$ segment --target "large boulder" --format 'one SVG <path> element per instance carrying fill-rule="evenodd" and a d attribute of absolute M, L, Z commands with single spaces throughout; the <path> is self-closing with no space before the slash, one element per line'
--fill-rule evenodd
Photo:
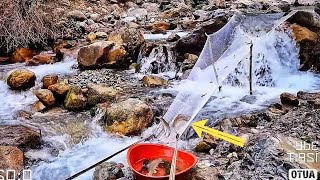
<path fill-rule="evenodd" d="M 55 62 L 55 56 L 57 56 L 53 53 L 44 53 L 36 55 L 31 59 L 26 60 L 26 65 L 28 66 L 32 66 L 44 64 L 51 64 Z"/>
<path fill-rule="evenodd" d="M 19 62 L 26 62 L 28 60 L 32 59 L 35 54 L 36 54 L 33 50 L 26 48 L 19 48 L 13 53 L 13 57 L 12 55 L 11 61 L 16 63 Z"/>
<path fill-rule="evenodd" d="M 55 103 L 55 98 L 53 94 L 50 90 L 46 89 L 40 89 L 36 91 L 35 94 L 38 99 L 46 106 L 48 107 L 54 105 Z"/>
<path fill-rule="evenodd" d="M 20 125 L 12 125 L 14 126 L 6 125 L 1 125 L 0 128 L 0 146 L 13 146 L 21 148 L 34 148 L 40 145 L 40 131 L 37 131 L 28 127 Z"/>
<path fill-rule="evenodd" d="M 9 146 L 0 146 L 0 177 L 5 177 L 5 179 L 10 179 L 14 177 L 6 177 L 7 174 L 1 171 L 2 170 L 15 170 L 16 173 L 20 173 L 23 168 L 23 163 L 24 159 L 23 152 L 19 149 L 17 147 Z"/>
<path fill-rule="evenodd" d="M 44 89 L 48 89 L 48 87 L 57 83 L 58 81 L 58 76 L 56 75 L 47 75 L 42 78 L 43 87 Z"/>
<path fill-rule="evenodd" d="M 66 96 L 64 101 L 64 105 L 66 109 L 74 111 L 78 110 L 82 110 L 82 109 L 86 108 L 87 104 L 87 99 L 84 95 L 82 91 L 81 87 L 77 86 L 73 86 L 72 88 L 71 86 Z"/>
<path fill-rule="evenodd" d="M 60 82 L 49 86 L 48 89 L 54 93 L 55 95 L 64 96 L 67 94 L 70 88 L 69 84 L 68 84 L 64 82 Z"/>
<path fill-rule="evenodd" d="M 36 77 L 35 75 L 32 71 L 24 69 L 20 70 L 14 70 L 8 74 L 7 81 L 8 87 L 9 85 L 11 89 L 20 90 L 24 90 L 34 86 L 35 84 Z"/>
<path fill-rule="evenodd" d="M 293 34 L 294 37 L 297 42 L 299 43 L 303 41 L 309 41 L 315 43 L 316 43 L 319 38 L 319 36 L 314 32 L 305 27 L 303 27 L 297 24 L 293 24 L 292 26 Z"/>
<path fill-rule="evenodd" d="M 204 23 L 201 23 L 201 27 L 199 27 L 194 31 L 186 36 L 178 40 L 175 47 L 180 56 L 182 56 L 186 53 L 190 53 L 194 54 L 199 55 L 202 50 L 207 39 L 207 37 L 204 33 L 211 34 L 217 31 L 223 27 L 228 21 L 228 17 L 226 16 L 220 16 L 215 19 L 208 21 Z"/>
<path fill-rule="evenodd" d="M 129 98 L 129 99 L 112 105 L 106 109 L 105 117 L 104 115 L 103 119 L 106 124 L 105 130 L 112 133 L 118 133 L 124 135 L 135 135 L 141 133 L 152 121 L 153 117 L 153 113 L 151 108 L 145 103 L 138 99 Z"/>
<path fill-rule="evenodd" d="M 282 93 L 280 96 L 281 103 L 284 105 L 293 106 L 297 106 L 299 105 L 299 101 L 297 97 L 292 94 L 288 93 Z"/>
<path fill-rule="evenodd" d="M 100 42 L 96 42 L 88 46 L 84 47 L 82 47 L 79 51 L 77 61 L 78 59 L 79 67 L 82 69 L 92 69 L 105 66 L 109 64 L 109 61 L 108 56 L 109 52 L 114 45 L 114 42 L 108 41 L 102 41 Z"/>
<path fill-rule="evenodd" d="M 88 104 L 92 106 L 97 104 L 100 103 L 106 102 L 110 101 L 111 102 L 115 100 L 118 94 L 118 91 L 110 87 L 106 87 L 102 85 L 89 84 L 91 85 L 88 85 L 87 97 L 88 99 Z"/>

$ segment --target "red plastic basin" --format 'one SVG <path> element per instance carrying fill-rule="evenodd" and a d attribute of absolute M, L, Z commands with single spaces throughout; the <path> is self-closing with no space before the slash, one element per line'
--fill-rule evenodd
<path fill-rule="evenodd" d="M 174 151 L 174 148 L 160 144 L 142 143 L 132 147 L 128 150 L 127 157 L 128 163 L 134 174 L 137 180 L 168 180 L 170 175 L 164 176 L 148 176 L 141 173 L 141 167 L 138 167 L 140 162 L 146 159 L 151 160 L 162 158 L 171 163 Z M 185 180 L 189 178 L 191 168 L 195 166 L 197 162 L 197 157 L 192 154 L 184 151 L 178 150 L 177 165 L 181 169 L 176 174 L 175 180 Z"/>

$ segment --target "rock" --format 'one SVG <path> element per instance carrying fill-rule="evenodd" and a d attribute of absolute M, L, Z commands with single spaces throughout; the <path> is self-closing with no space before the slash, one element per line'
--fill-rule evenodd
<path fill-rule="evenodd" d="M 73 86 L 72 88 L 71 86 L 68 92 L 64 101 L 64 105 L 66 109 L 74 111 L 79 110 L 80 110 L 84 109 L 87 105 L 87 98 L 84 96 L 82 91 L 80 87 L 78 86 Z"/>
<path fill-rule="evenodd" d="M 108 58 L 107 56 L 110 50 L 114 45 L 114 43 L 110 41 L 105 41 L 101 42 L 96 42 L 88 46 L 84 47 L 83 47 L 79 50 L 77 60 L 79 64 L 79 66 L 82 70 L 87 69 L 93 69 L 98 67 L 102 67 L 108 64 L 109 62 Z"/>
<path fill-rule="evenodd" d="M 120 165 L 114 162 L 105 162 L 100 165 L 96 167 L 93 176 L 93 180 L 114 180 L 119 179 L 125 176 L 124 175 L 124 174 L 121 168 L 122 168 Z"/>
<path fill-rule="evenodd" d="M 55 62 L 55 54 L 49 53 L 43 53 L 35 56 L 31 59 L 26 60 L 26 65 L 29 66 L 33 66 L 43 64 L 51 64 Z"/>
<path fill-rule="evenodd" d="M 100 16 L 100 14 L 94 13 L 95 14 L 91 14 L 90 17 L 93 21 L 98 22 L 98 20 Z"/>
<path fill-rule="evenodd" d="M 97 38 L 107 38 L 108 37 L 107 33 L 103 32 L 97 32 L 95 33 Z"/>
<path fill-rule="evenodd" d="M 97 37 L 95 33 L 94 32 L 90 32 L 87 36 L 86 39 L 88 42 L 92 42 L 92 41 L 96 40 Z"/>
<path fill-rule="evenodd" d="M 220 16 L 212 20 L 202 23 L 201 22 L 201 27 L 198 28 L 191 33 L 184 37 L 183 37 L 177 41 L 175 48 L 178 53 L 182 56 L 186 53 L 189 53 L 199 55 L 202 50 L 207 39 L 207 37 L 204 33 L 211 34 L 217 31 L 223 27 L 228 21 L 228 20 L 227 16 Z"/>
<path fill-rule="evenodd" d="M 289 93 L 282 93 L 280 96 L 281 103 L 284 105 L 294 106 L 298 106 L 299 104 L 299 100 L 293 95 Z"/>
<path fill-rule="evenodd" d="M 312 100 L 320 99 L 320 93 L 311 93 L 300 91 L 297 93 L 297 98 L 300 99 L 309 101 Z"/>
<path fill-rule="evenodd" d="M 125 58 L 126 52 L 125 48 L 121 45 L 116 44 L 116 45 L 111 48 L 107 55 L 108 63 L 109 65 L 114 64 L 122 64 L 119 62 L 123 62 Z"/>
<path fill-rule="evenodd" d="M 205 142 L 201 141 L 196 145 L 195 150 L 197 152 L 205 152 L 206 153 L 210 151 L 211 147 L 210 145 Z"/>
<path fill-rule="evenodd" d="M 117 95 L 118 95 L 118 91 L 110 87 L 106 87 L 101 85 L 97 85 L 91 84 L 92 85 L 88 85 L 88 90 L 87 94 L 88 100 L 89 105 L 93 106 L 99 103 L 107 102 L 111 102 L 115 100 Z"/>
<path fill-rule="evenodd" d="M 40 133 L 28 127 L 20 125 L 0 125 L 0 146 L 13 146 L 21 148 L 34 148 L 40 145 Z"/>
<path fill-rule="evenodd" d="M 148 87 L 153 87 L 167 85 L 167 81 L 157 76 L 151 75 L 147 75 L 143 77 L 143 84 Z"/>
<path fill-rule="evenodd" d="M 166 33 L 166 31 L 170 29 L 170 23 L 164 22 L 155 22 L 151 25 L 151 29 L 153 33 Z"/>
<path fill-rule="evenodd" d="M 36 53 L 30 49 L 26 48 L 18 48 L 13 54 L 13 56 L 11 60 L 11 61 L 15 63 L 22 62 L 26 62 L 28 60 L 32 59 L 32 58 Z"/>
<path fill-rule="evenodd" d="M 105 116 L 103 118 L 106 124 L 105 130 L 112 133 L 118 133 L 124 135 L 135 135 L 141 133 L 152 121 L 153 117 L 153 113 L 151 108 L 146 104 L 140 100 L 131 98 L 130 99 L 111 105 L 111 107 L 107 108 Z"/>
<path fill-rule="evenodd" d="M 192 54 L 186 53 L 184 56 L 185 60 L 184 63 L 191 64 L 195 64 L 197 62 L 198 58 L 198 56 L 194 54 Z"/>
<path fill-rule="evenodd" d="M 221 173 L 217 167 L 213 167 L 209 166 L 209 167 L 205 165 L 201 165 L 204 163 L 198 162 L 198 164 L 192 171 L 190 179 L 193 180 L 209 180 L 207 179 L 214 180 L 219 180 L 221 176 Z"/>
<path fill-rule="evenodd" d="M 304 11 L 299 11 L 295 13 L 292 17 L 288 19 L 288 22 L 293 23 L 291 24 L 296 23 L 302 26 L 307 27 L 312 27 L 317 26 L 317 23 L 314 17 L 314 14 L 310 12 Z"/>
<path fill-rule="evenodd" d="M 3 171 L 0 171 L 0 177 L 4 177 L 6 179 L 13 179 L 13 177 L 6 177 L 7 173 L 4 173 L 3 170 L 5 171 L 8 170 L 13 170 L 17 173 L 19 173 L 21 172 L 23 168 L 24 156 L 22 151 L 16 147 L 10 146 L 0 146 L 0 169 Z"/>
<path fill-rule="evenodd" d="M 32 106 L 33 111 L 38 112 L 44 111 L 43 110 L 47 107 L 40 101 L 36 101 Z"/>
<path fill-rule="evenodd" d="M 27 111 L 22 110 L 18 110 L 18 111 L 14 113 L 14 118 L 19 120 L 21 119 L 23 120 L 28 119 L 28 120 L 32 119 L 32 113 Z"/>
<path fill-rule="evenodd" d="M 24 90 L 34 86 L 35 84 L 36 77 L 34 73 L 32 71 L 24 69 L 20 69 L 22 70 L 14 70 L 9 74 L 7 78 L 7 82 L 8 86 L 10 86 L 11 89 L 20 90 Z"/>
<path fill-rule="evenodd" d="M 170 42 L 174 42 L 180 39 L 180 36 L 178 34 L 174 33 L 173 33 L 168 37 L 167 41 Z"/>
<path fill-rule="evenodd" d="M 85 21 L 83 20 L 87 19 L 83 12 L 82 12 L 78 10 L 73 10 L 75 11 L 72 11 L 68 13 L 68 17 L 70 17 L 78 21 Z"/>
<path fill-rule="evenodd" d="M 0 64 L 5 64 L 10 62 L 10 57 L 4 56 L 6 57 L 0 56 Z"/>
<path fill-rule="evenodd" d="M 47 75 L 42 78 L 43 87 L 42 85 L 43 89 L 48 89 L 48 87 L 52 85 L 57 83 L 58 81 L 58 76 L 56 75 Z"/>
<path fill-rule="evenodd" d="M 133 60 L 136 60 L 138 55 L 139 54 L 141 45 L 145 42 L 143 34 L 139 30 L 132 28 L 122 28 L 117 31 L 113 32 L 109 37 L 120 35 L 122 40 L 125 45 L 126 43 L 126 49 L 127 49 L 129 54 Z"/>
<path fill-rule="evenodd" d="M 301 25 L 293 24 L 292 27 L 293 31 L 293 35 L 296 41 L 299 43 L 302 41 L 310 41 L 314 43 L 316 43 L 319 38 L 319 37 L 316 33 L 309 30 L 308 28 L 300 26 Z"/>
<path fill-rule="evenodd" d="M 47 106 L 51 106 L 55 104 L 55 99 L 53 94 L 50 90 L 44 89 L 40 89 L 36 91 L 35 94 L 38 99 L 46 106 L 49 107 Z"/>
<path fill-rule="evenodd" d="M 58 82 L 60 83 L 54 84 L 48 87 L 48 89 L 54 93 L 54 94 L 62 96 L 66 95 L 70 88 L 70 86 L 66 83 L 62 82 Z"/>

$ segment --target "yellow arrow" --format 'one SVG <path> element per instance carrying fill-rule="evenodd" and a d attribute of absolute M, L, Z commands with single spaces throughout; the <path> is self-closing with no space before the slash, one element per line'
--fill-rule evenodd
<path fill-rule="evenodd" d="M 200 138 L 202 137 L 202 132 L 205 132 L 211 135 L 229 142 L 239 146 L 242 147 L 244 147 L 245 139 L 223 132 L 207 127 L 205 125 L 208 120 L 209 119 L 207 119 L 192 123 L 192 126 L 193 128 Z"/>

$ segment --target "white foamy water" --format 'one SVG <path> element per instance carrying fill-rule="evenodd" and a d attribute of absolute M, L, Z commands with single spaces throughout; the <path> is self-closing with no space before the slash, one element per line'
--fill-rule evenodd
<path fill-rule="evenodd" d="M 171 34 L 175 33 L 179 36 L 182 37 L 186 36 L 189 32 L 179 32 L 169 31 L 165 34 L 144 34 L 144 39 L 147 40 L 156 40 L 167 39 Z"/>
<path fill-rule="evenodd" d="M 6 119 L 12 119 L 14 112 L 21 110 L 28 110 L 30 105 L 37 100 L 32 91 L 33 89 L 28 90 L 24 91 L 15 91 L 10 89 L 4 80 L 0 80 L 0 98 L 1 102 L 0 111 L 0 121 Z M 65 59 L 64 61 L 51 64 L 42 65 L 36 66 L 22 66 L 22 64 L 17 64 L 17 68 L 21 69 L 22 68 L 28 69 L 32 71 L 36 74 L 38 84 L 40 82 L 43 76 L 51 74 L 65 75 L 74 73 L 74 70 L 72 70 L 72 66 L 77 62 L 73 59 Z M 7 74 L 6 65 L 3 65 L 1 68 L 3 74 Z M 14 64 L 8 65 L 7 71 L 8 70 L 16 69 L 15 68 Z"/>

